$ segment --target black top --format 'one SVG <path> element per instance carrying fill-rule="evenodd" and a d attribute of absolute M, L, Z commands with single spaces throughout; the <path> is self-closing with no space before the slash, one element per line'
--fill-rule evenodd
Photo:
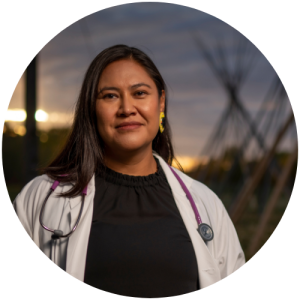
<path fill-rule="evenodd" d="M 158 160 L 155 158 L 157 163 L 158 171 L 147 176 L 132 176 L 119 173 L 107 168 L 105 175 L 99 174 L 95 176 L 96 194 L 95 192 L 93 218 L 88 247 L 84 282 L 102 290 L 121 295 L 136 297 L 162 297 L 173 296 L 191 292 L 199 289 L 197 263 L 192 243 L 177 207 L 167 180 Z"/>

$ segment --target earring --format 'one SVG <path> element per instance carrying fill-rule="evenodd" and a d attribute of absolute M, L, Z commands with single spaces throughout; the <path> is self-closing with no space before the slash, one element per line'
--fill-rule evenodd
<path fill-rule="evenodd" d="M 160 120 L 159 125 L 161 134 L 164 130 L 165 121 L 164 123 L 165 120 L 165 117 L 164 112 L 161 112 L 160 115 Z"/>

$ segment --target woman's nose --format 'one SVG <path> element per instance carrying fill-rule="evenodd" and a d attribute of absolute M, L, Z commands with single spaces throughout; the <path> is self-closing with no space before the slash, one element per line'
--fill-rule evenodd
<path fill-rule="evenodd" d="M 120 111 L 125 113 L 128 114 L 129 114 L 135 110 L 134 100 L 131 95 L 127 94 L 123 94 L 125 95 L 122 95 L 120 99 L 121 99 L 120 104 Z"/>

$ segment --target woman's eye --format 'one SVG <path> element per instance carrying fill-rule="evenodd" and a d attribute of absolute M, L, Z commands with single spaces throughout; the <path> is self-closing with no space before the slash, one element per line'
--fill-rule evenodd
<path fill-rule="evenodd" d="M 107 98 L 111 99 L 116 95 L 112 94 L 107 94 L 103 96 L 103 98 Z"/>
<path fill-rule="evenodd" d="M 114 95 L 116 94 L 107 93 L 109 94 L 105 94 L 103 97 L 103 99 L 113 99 L 118 96 Z M 145 91 L 139 91 L 134 94 L 137 96 L 143 96 L 147 94 Z"/>
<path fill-rule="evenodd" d="M 135 93 L 137 94 L 135 95 L 142 96 L 146 94 L 144 91 L 139 91 Z"/>

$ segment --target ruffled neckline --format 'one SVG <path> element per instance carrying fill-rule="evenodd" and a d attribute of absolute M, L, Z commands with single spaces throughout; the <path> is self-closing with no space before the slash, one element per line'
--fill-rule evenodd
<path fill-rule="evenodd" d="M 166 180 L 166 178 L 158 159 L 154 157 L 156 161 L 157 165 L 157 170 L 155 173 L 147 175 L 148 176 L 139 176 L 129 175 L 117 172 L 107 167 L 106 167 L 104 172 L 96 174 L 98 176 L 104 179 L 104 180 L 113 184 L 121 185 L 126 186 L 149 186 L 158 184 L 161 180 Z"/>

